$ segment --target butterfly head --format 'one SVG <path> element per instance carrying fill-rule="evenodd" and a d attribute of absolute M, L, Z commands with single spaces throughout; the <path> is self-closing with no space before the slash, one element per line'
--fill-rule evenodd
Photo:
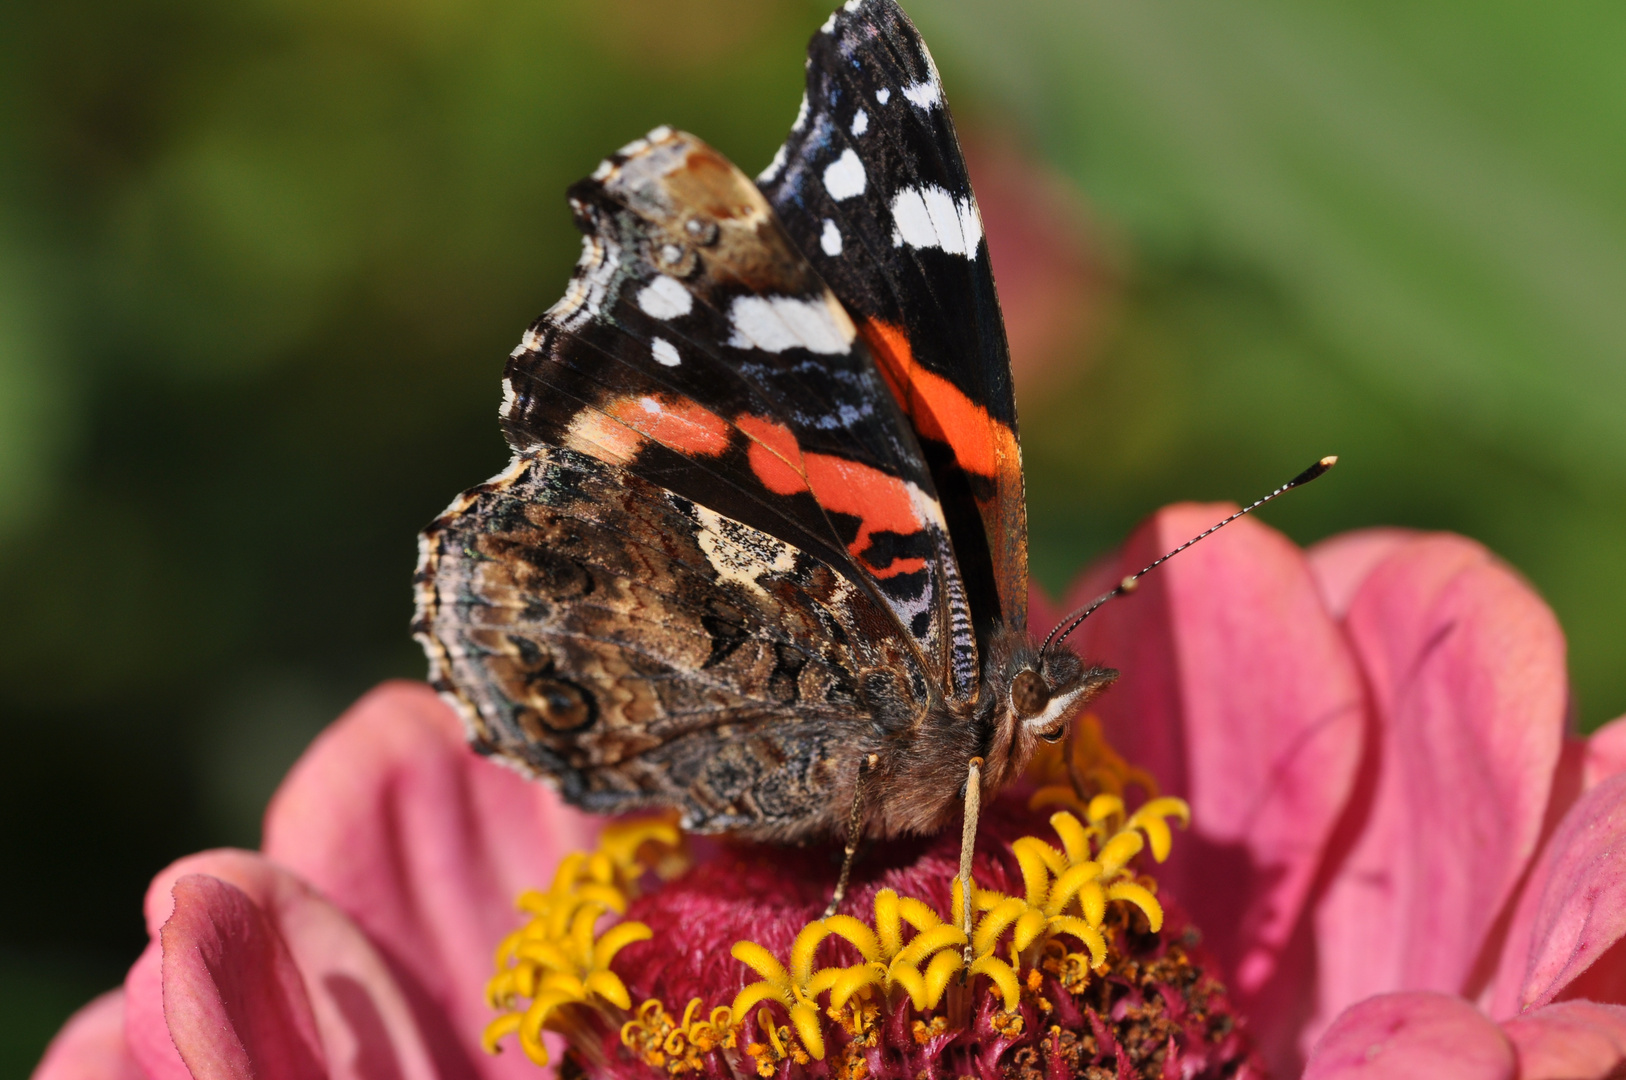
<path fill-rule="evenodd" d="M 1039 744 L 1059 741 L 1082 710 L 1120 676 L 1118 670 L 1088 664 L 1069 648 L 1053 646 L 1042 652 L 1024 634 L 1008 633 L 995 640 L 981 697 L 989 724 L 987 755 L 990 764 L 1005 766 L 988 770 L 996 784 L 1022 770 Z"/>
<path fill-rule="evenodd" d="M 1008 692 L 1008 705 L 1013 721 L 1034 737 L 1045 742 L 1056 742 L 1062 738 L 1070 721 L 1097 695 L 1118 678 L 1119 672 L 1115 669 L 1086 665 L 1073 651 L 1064 648 L 1050 650 L 1042 656 L 1035 655 L 1011 676 Z"/>

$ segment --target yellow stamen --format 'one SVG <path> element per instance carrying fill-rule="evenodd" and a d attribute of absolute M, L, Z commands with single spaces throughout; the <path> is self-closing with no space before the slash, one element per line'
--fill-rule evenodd
<path fill-rule="evenodd" d="M 1149 890 L 1137 883 L 1125 881 L 1119 881 L 1108 887 L 1107 894 L 1110 899 L 1128 901 L 1140 909 L 1147 917 L 1151 932 L 1156 933 L 1161 930 L 1163 921 L 1163 911 L 1161 906 Z"/>
<path fill-rule="evenodd" d="M 750 940 L 735 943 L 730 953 L 758 976 L 727 1005 L 706 1011 L 702 999 L 690 999 L 677 1020 L 658 999 L 645 1001 L 633 1012 L 629 988 L 611 966 L 621 949 L 654 936 L 646 924 L 622 919 L 646 874 L 670 875 L 682 862 L 682 835 L 670 820 L 621 823 L 607 827 L 596 851 L 566 857 L 547 891 L 527 890 L 517 902 L 529 921 L 498 944 L 487 997 L 498 1013 L 481 1038 L 491 1053 L 511 1034 L 535 1063 L 548 1063 L 542 1031 L 558 1030 L 588 1059 L 601 1052 L 602 1038 L 615 1032 L 636 1058 L 675 1077 L 707 1070 L 707 1054 L 725 1052 L 729 1066 L 772 1077 L 789 1062 L 804 1064 L 827 1057 L 825 1018 L 847 1034 L 829 1070 L 840 1080 L 866 1080 L 863 1048 L 876 1045 L 883 1016 L 908 1006 L 931 1020 L 914 1024 L 917 1039 L 950 1030 L 949 1016 L 935 1015 L 952 986 L 983 978 L 1003 1008 L 992 1020 L 997 1030 L 1013 1037 L 1022 1031 L 1021 1002 L 1047 1015 L 1056 1007 L 1043 996 L 1046 973 L 1075 995 L 1110 964 L 1107 917 L 1114 903 L 1139 909 L 1154 934 L 1165 921 L 1154 880 L 1136 874 L 1131 864 L 1143 850 L 1162 863 L 1172 850 L 1171 819 L 1188 826 L 1190 810 L 1181 799 L 1155 796 L 1155 786 L 1107 747 L 1093 718 L 1084 719 L 1080 775 L 1098 778 L 1099 790 L 1087 799 L 1043 789 L 1032 804 L 1063 806 L 1049 818 L 1056 838 L 1021 837 L 1009 845 L 1022 877 L 1021 896 L 1010 896 L 972 884 L 973 921 L 962 922 L 961 880 L 953 878 L 948 917 L 921 900 L 881 888 L 875 895 L 872 921 L 841 913 L 804 925 L 783 959 Z M 856 949 L 861 961 L 848 967 L 819 966 L 819 951 L 829 937 L 839 937 Z M 1123 791 L 1133 784 L 1154 794 L 1131 813 Z M 761 1038 L 739 1050 L 743 1022 L 754 1015 Z M 1072 952 L 1062 939 L 1077 941 L 1084 952 Z M 1048 767 L 1066 777 L 1064 761 Z"/>
<path fill-rule="evenodd" d="M 489 1054 L 498 1053 L 500 1040 L 519 1031 L 521 1018 L 518 1014 L 508 1013 L 499 1016 L 488 1024 L 482 1034 L 482 1047 Z"/>
<path fill-rule="evenodd" d="M 625 1010 L 631 1007 L 630 992 L 611 966 L 616 954 L 628 945 L 651 938 L 651 930 L 640 922 L 620 922 L 599 935 L 596 926 L 605 915 L 622 915 L 645 870 L 640 854 L 653 845 L 677 848 L 682 837 L 670 822 L 645 820 L 612 824 L 603 831 L 598 852 L 573 854 L 562 860 L 547 893 L 527 889 L 516 905 L 531 919 L 504 939 L 495 951 L 497 970 L 487 987 L 488 1002 L 502 1014 L 487 1027 L 482 1041 L 494 1053 L 504 1037 L 515 1033 L 528 1056 L 541 1065 L 549 1059 L 540 1035 L 545 1028 L 571 1033 L 593 1013 L 577 1013 L 573 1007 L 587 1005 Z"/>
<path fill-rule="evenodd" d="M 1144 833 L 1150 846 L 1155 860 L 1160 863 L 1166 860 L 1172 846 L 1172 837 L 1166 819 L 1170 817 L 1178 818 L 1183 828 L 1190 825 L 1190 808 L 1181 798 L 1164 797 L 1151 800 L 1136 811 L 1126 824 L 1125 828 L 1138 828 Z"/>

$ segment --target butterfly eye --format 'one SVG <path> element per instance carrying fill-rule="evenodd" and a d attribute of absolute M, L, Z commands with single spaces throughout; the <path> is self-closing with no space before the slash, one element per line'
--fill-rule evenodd
<path fill-rule="evenodd" d="M 1039 737 L 1047 743 L 1054 743 L 1059 741 L 1066 733 L 1066 725 L 1062 725 L 1050 731 L 1040 733 Z"/>
<path fill-rule="evenodd" d="M 1017 675 L 1011 685 L 1011 704 L 1016 713 L 1023 718 L 1031 718 L 1043 713 L 1050 700 L 1050 689 L 1041 675 L 1032 669 L 1027 669 Z"/>

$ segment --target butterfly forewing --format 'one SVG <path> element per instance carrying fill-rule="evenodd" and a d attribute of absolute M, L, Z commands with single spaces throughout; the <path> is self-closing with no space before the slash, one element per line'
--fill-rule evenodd
<path fill-rule="evenodd" d="M 980 631 L 997 621 L 1014 628 L 1025 627 L 1027 587 L 1025 503 L 1007 344 L 981 221 L 935 64 L 913 24 L 891 0 L 858 0 L 836 11 L 810 42 L 805 101 L 790 136 L 758 181 L 791 236 L 846 306 L 925 447 Z"/>
<path fill-rule="evenodd" d="M 606 460 L 729 517 L 786 540 L 842 571 L 894 614 L 941 696 L 966 696 L 975 674 L 974 643 L 953 631 L 966 620 L 966 605 L 942 513 L 921 451 L 847 314 L 784 234 L 759 191 L 725 159 L 690 135 L 658 130 L 571 191 L 577 220 L 588 236 L 586 255 L 566 299 L 538 322 L 508 365 L 504 426 L 515 449 L 562 445 Z"/>

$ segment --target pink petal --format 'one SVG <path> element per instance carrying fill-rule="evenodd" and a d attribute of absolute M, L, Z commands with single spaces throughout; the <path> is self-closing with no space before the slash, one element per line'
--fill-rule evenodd
<path fill-rule="evenodd" d="M 1609 1080 L 1626 1061 L 1626 1008 L 1586 1001 L 1558 1003 L 1529 1013 L 1503 1024 L 1503 1030 L 1513 1045 L 1518 1058 L 1520 1080 Z"/>
<path fill-rule="evenodd" d="M 1306 553 L 1318 586 L 1328 609 L 1337 618 L 1343 618 L 1360 586 L 1377 566 L 1418 534 L 1412 530 L 1386 527 L 1377 527 L 1343 533 L 1312 546 Z"/>
<path fill-rule="evenodd" d="M 1302 1080 L 1355 1080 L 1359 1078 L 1427 1078 L 1431 1080 L 1514 1080 L 1515 1059 L 1512 1047 L 1497 1026 L 1461 998 L 1436 993 L 1410 992 L 1383 995 L 1362 1001 L 1339 1016 L 1315 1045 Z"/>
<path fill-rule="evenodd" d="M 1384 991 L 1422 989 L 1464 993 L 1487 940 L 1535 850 L 1563 737 L 1566 696 L 1563 637 L 1548 608 L 1524 583 L 1477 544 L 1450 535 L 1417 536 L 1394 551 L 1364 579 L 1350 605 L 1345 626 L 1365 670 L 1375 714 L 1381 727 L 1368 813 L 1315 915 L 1321 972 L 1319 1015 L 1307 1033 L 1356 1001 Z"/>
<path fill-rule="evenodd" d="M 1278 532 L 1247 518 L 1183 554 L 1146 579 L 1137 594 L 1109 604 L 1082 627 L 1081 654 L 1121 669 L 1123 678 L 1100 701 L 1099 711 L 1118 750 L 1193 804 L 1193 836 L 1177 838 L 1169 865 L 1157 875 L 1193 916 L 1226 967 L 1279 1072 L 1291 1067 L 1279 1054 L 1297 1029 L 1290 1004 L 1307 998 L 1312 974 L 1306 956 L 1283 957 L 1352 784 L 1361 751 L 1363 712 L 1360 678 L 1339 631 L 1328 615 L 1301 552 Z M 1140 567 L 1224 516 L 1229 507 L 1184 505 L 1164 510 L 1132 536 L 1115 567 L 1104 568 L 1069 599 L 1073 600 Z"/>
<path fill-rule="evenodd" d="M 156 927 L 149 925 L 150 941 L 127 975 L 124 986 L 124 1020 L 126 1045 L 141 1071 L 152 1080 L 193 1080 L 170 1035 L 163 1008 L 162 947 L 159 938 L 162 922 Z"/>
<path fill-rule="evenodd" d="M 1625 972 L 1606 955 L 1626 933 L 1626 775 L 1616 775 L 1584 794 L 1567 814 L 1535 864 L 1515 911 L 1491 995 L 1491 1014 L 1502 1018 L 1523 1013 L 1552 1001 L 1580 977 L 1590 980 L 1590 992 L 1604 994 L 1618 1002 L 1626 1002 Z"/>
<path fill-rule="evenodd" d="M 162 929 L 164 1010 L 169 1031 L 194 1080 L 318 1080 L 326 1076 L 314 1020 L 299 972 L 279 935 L 257 906 L 240 889 L 207 875 L 188 875 L 174 885 L 175 910 Z"/>
<path fill-rule="evenodd" d="M 592 848 L 598 821 L 567 807 L 553 792 L 467 750 L 457 716 L 422 684 L 392 683 L 371 692 L 320 737 L 283 782 L 266 815 L 265 852 L 312 884 L 355 920 L 387 957 L 410 993 L 419 1023 L 438 1054 L 457 1046 L 457 1060 L 441 1060 L 442 1072 L 535 1080 L 535 1067 L 516 1053 L 490 1058 L 479 1047 L 479 1035 L 492 1016 L 482 996 L 497 942 L 520 923 L 513 900 L 526 887 L 547 887 L 557 862 L 569 851 Z"/>
<path fill-rule="evenodd" d="M 1626 770 L 1626 716 L 1603 725 L 1585 740 L 1586 746 L 1583 768 L 1583 784 L 1586 789 L 1590 789 L 1608 778 Z"/>
<path fill-rule="evenodd" d="M 1049 598 L 1042 588 L 1035 584 L 1030 587 L 1028 619 L 1030 631 L 1041 635 L 1057 623 L 1067 610 Z"/>
<path fill-rule="evenodd" d="M 381 1076 L 400 1080 L 436 1080 L 436 1050 L 456 1058 L 461 1048 L 450 1038 L 445 1047 L 433 1047 L 418 1025 L 409 997 L 395 978 L 388 963 L 349 917 L 282 868 L 257 853 L 227 850 L 202 853 L 181 860 L 156 876 L 147 894 L 148 926 L 162 927 L 174 905 L 171 893 L 175 883 L 193 874 L 209 874 L 243 891 L 274 926 L 300 972 L 314 1015 L 328 1069 L 333 1080 L 369 1080 Z"/>
<path fill-rule="evenodd" d="M 124 1034 L 124 991 L 116 988 L 99 996 L 76 1012 L 53 1039 L 32 1075 L 32 1080 L 146 1080 L 146 1076 L 129 1051 Z"/>

